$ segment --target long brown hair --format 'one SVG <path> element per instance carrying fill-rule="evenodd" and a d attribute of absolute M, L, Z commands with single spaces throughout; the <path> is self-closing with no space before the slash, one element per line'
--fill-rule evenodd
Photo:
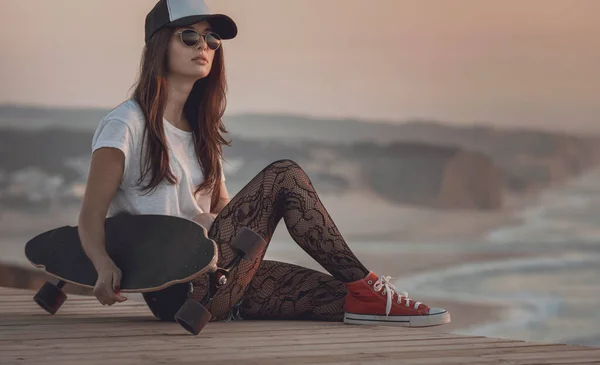
<path fill-rule="evenodd" d="M 163 118 L 167 97 L 168 51 L 169 40 L 174 30 L 170 28 L 164 28 L 156 33 L 145 46 L 140 65 L 140 73 L 133 96 L 143 111 L 146 121 L 144 131 L 144 147 L 147 147 L 143 169 L 139 183 L 141 183 L 150 172 L 151 177 L 148 183 L 142 187 L 144 191 L 154 190 L 164 178 L 171 184 L 176 183 L 176 178 L 170 170 L 166 139 L 163 128 Z M 196 82 L 184 106 L 184 114 L 192 128 L 196 156 L 204 175 L 204 182 L 196 188 L 195 194 L 206 188 L 213 189 L 211 209 L 218 203 L 222 170 L 221 161 L 223 157 L 222 146 L 231 144 L 221 135 L 228 132 L 221 121 L 226 107 L 226 94 L 227 88 L 222 46 L 215 53 L 211 70 L 208 76 Z"/>

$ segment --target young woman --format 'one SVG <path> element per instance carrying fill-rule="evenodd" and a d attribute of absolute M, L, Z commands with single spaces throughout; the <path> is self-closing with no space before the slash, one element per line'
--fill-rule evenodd
<path fill-rule="evenodd" d="M 237 36 L 237 25 L 227 15 L 211 14 L 202 0 L 160 0 L 146 18 L 146 43 L 141 64 L 141 74 L 132 98 L 119 105 L 101 120 L 93 138 L 91 167 L 79 220 L 79 232 L 84 249 L 99 274 L 93 293 L 102 304 L 109 305 L 126 300 L 119 292 L 120 270 L 106 253 L 104 242 L 104 219 L 117 213 L 173 215 L 193 220 L 207 228 L 210 236 L 219 246 L 219 265 L 229 262 L 233 256 L 229 243 L 242 227 L 249 227 L 268 242 L 282 218 L 290 235 L 300 247 L 324 267 L 331 275 L 287 263 L 263 260 L 240 264 L 207 307 L 215 320 L 234 319 L 303 319 L 341 321 L 358 324 L 384 322 L 407 326 L 427 326 L 447 323 L 451 320 L 447 311 L 429 307 L 397 292 L 387 276 L 379 276 L 365 268 L 348 246 L 322 203 L 309 178 L 299 165 L 289 160 L 279 160 L 265 167 L 233 199 L 228 195 L 222 164 L 222 146 L 228 144 L 222 134 L 227 132 L 222 123 L 226 96 L 226 84 L 222 40 Z M 209 285 L 203 277 L 189 285 L 177 285 L 159 292 L 144 295 L 147 304 L 158 318 L 169 321 L 187 297 L 202 299 Z"/>

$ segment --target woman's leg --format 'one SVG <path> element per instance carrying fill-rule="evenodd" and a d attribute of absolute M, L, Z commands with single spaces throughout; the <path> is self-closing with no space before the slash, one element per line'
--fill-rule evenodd
<path fill-rule="evenodd" d="M 248 227 L 260 235 L 269 243 L 275 229 L 282 218 L 290 235 L 299 246 L 327 270 L 336 279 L 341 282 L 351 282 L 364 278 L 369 272 L 353 253 L 344 240 L 322 203 L 306 173 L 294 161 L 282 160 L 271 164 L 264 169 L 243 188 L 218 215 L 209 232 L 209 236 L 216 241 L 219 246 L 218 266 L 224 266 L 234 258 L 234 253 L 229 244 L 242 227 Z M 265 252 L 253 262 L 241 261 L 230 275 L 229 282 L 216 293 L 208 307 L 215 319 L 225 319 L 233 306 L 240 301 L 259 267 Z M 201 299 L 207 291 L 207 283 L 205 279 L 194 281 L 193 299 Z"/>
<path fill-rule="evenodd" d="M 238 312 L 243 319 L 282 319 L 286 320 L 295 319 L 335 321 L 342 321 L 344 316 L 344 305 L 347 292 L 343 282 L 321 272 L 291 264 L 282 262 L 263 260 L 259 268 L 247 289 Z"/>
<path fill-rule="evenodd" d="M 231 273 L 229 282 L 219 290 L 207 306 L 216 320 L 225 319 L 231 314 L 233 308 L 239 309 L 242 317 L 253 318 L 271 318 L 339 320 L 343 317 L 345 323 L 360 324 L 383 323 L 414 327 L 439 325 L 450 322 L 450 315 L 445 309 L 431 308 L 408 297 L 406 293 L 398 293 L 388 277 L 369 272 L 354 255 L 343 239 L 324 207 L 304 171 L 292 161 L 284 160 L 273 163 L 262 171 L 232 199 L 216 219 L 208 234 L 219 244 L 219 266 L 225 266 L 235 256 L 229 244 L 241 227 L 248 227 L 262 236 L 268 244 L 279 221 L 283 218 L 291 237 L 312 257 L 331 273 L 332 277 L 315 271 L 288 264 L 261 261 L 265 252 L 253 262 L 242 261 Z M 147 303 L 159 318 L 170 319 L 183 300 L 183 285 L 168 292 L 145 296 Z M 205 279 L 194 281 L 191 298 L 199 300 L 204 297 L 208 284 Z M 165 296 L 173 300 L 164 300 Z"/>

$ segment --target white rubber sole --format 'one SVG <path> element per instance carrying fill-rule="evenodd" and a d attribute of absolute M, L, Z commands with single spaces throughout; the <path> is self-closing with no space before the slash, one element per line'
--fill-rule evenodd
<path fill-rule="evenodd" d="M 436 326 L 446 324 L 451 322 L 450 312 L 445 311 L 443 312 L 429 315 L 409 316 L 390 316 L 386 317 L 385 315 L 368 315 L 349 313 L 346 312 L 344 316 L 344 323 L 348 324 L 369 325 L 385 325 L 409 327 L 425 327 Z"/>

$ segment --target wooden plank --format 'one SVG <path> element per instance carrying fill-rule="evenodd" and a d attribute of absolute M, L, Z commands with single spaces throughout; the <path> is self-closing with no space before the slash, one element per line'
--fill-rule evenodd
<path fill-rule="evenodd" d="M 300 349 L 281 348 L 277 346 L 257 349 L 238 347 L 232 344 L 229 350 L 188 347 L 166 349 L 146 348 L 125 352 L 101 351 L 74 353 L 41 353 L 37 356 L 26 353 L 17 356 L 32 361 L 42 360 L 47 356 L 60 363 L 73 360 L 98 360 L 102 359 L 108 362 L 119 361 L 123 359 L 135 358 L 141 361 L 148 358 L 165 360 L 174 359 L 185 361 L 200 357 L 206 361 L 228 360 L 238 362 L 244 362 L 249 359 L 285 359 L 291 357 L 313 357 L 356 354 L 370 354 L 376 357 L 394 354 L 393 358 L 414 360 L 419 359 L 436 359 L 447 361 L 454 357 L 464 358 L 468 356 L 472 359 L 494 360 L 511 358 L 520 359 L 517 355 L 527 355 L 529 360 L 556 358 L 571 358 L 576 355 L 600 356 L 600 350 L 566 350 L 560 346 L 547 345 L 543 346 L 522 346 L 517 349 L 513 346 L 487 344 L 482 348 L 476 348 L 471 344 L 467 344 L 461 348 L 450 346 L 433 348 L 429 346 L 411 346 L 403 347 L 396 344 L 383 344 L 379 345 L 367 344 L 360 346 L 354 344 L 337 345 L 333 346 L 310 346 Z M 1 361 L 13 359 L 8 357 Z"/>
<path fill-rule="evenodd" d="M 285 353 L 267 352 L 260 354 L 248 354 L 241 351 L 237 351 L 228 354 L 224 353 L 207 355 L 203 353 L 201 359 L 212 363 L 219 361 L 227 361 L 247 364 L 249 360 L 265 362 L 267 360 L 279 359 L 282 363 L 292 359 L 311 358 L 320 364 L 325 356 L 336 361 L 344 361 L 355 360 L 358 355 L 368 355 L 363 358 L 379 364 L 379 359 L 398 359 L 407 360 L 407 364 L 470 364 L 476 361 L 486 362 L 496 364 L 500 363 L 506 359 L 505 355 L 510 355 L 516 352 L 522 353 L 526 352 L 533 353 L 528 360 L 536 364 L 538 360 L 559 358 L 572 359 L 574 355 L 582 355 L 581 352 L 586 352 L 588 358 L 595 356 L 599 358 L 600 352 L 591 350 L 575 351 L 569 351 L 559 347 L 535 346 L 531 348 L 527 347 L 521 347 L 517 349 L 513 347 L 498 347 L 458 349 L 454 347 L 432 349 L 426 346 L 399 350 L 397 347 L 374 347 L 356 351 L 349 351 L 335 348 L 317 351 L 293 351 Z M 165 353 L 146 353 L 145 355 L 154 359 L 164 359 L 175 354 Z M 183 352 L 177 355 L 176 359 L 180 361 L 193 361 L 191 353 Z M 519 360 L 516 356 L 513 360 Z"/>
<path fill-rule="evenodd" d="M 280 359 L 252 359 L 244 360 L 243 365 L 279 365 L 285 362 L 297 365 L 306 364 L 325 364 L 350 365 L 374 363 L 378 365 L 432 365 L 436 364 L 443 365 L 497 365 L 501 364 L 505 365 L 551 365 L 574 364 L 600 364 L 600 360 L 596 357 L 591 357 L 576 359 L 534 360 L 534 362 L 528 361 L 512 360 L 509 362 L 494 360 L 483 360 L 471 357 L 453 357 L 446 359 L 414 359 L 404 360 L 395 353 L 387 353 L 380 356 L 374 356 L 371 354 L 357 354 L 311 357 L 289 357 L 284 360 Z M 232 362 L 228 360 L 216 361 L 206 361 L 192 360 L 184 361 L 178 360 L 173 364 L 197 364 L 228 365 Z M 145 363 L 152 364 L 166 364 L 168 362 L 157 359 L 150 359 Z M 124 359 L 120 364 L 126 365 L 131 364 L 135 364 L 138 360 Z M 60 364 L 68 365 L 75 363 L 69 362 Z"/>
<path fill-rule="evenodd" d="M 389 365 L 387 364 L 399 365 L 489 365 L 510 364 L 511 365 L 550 365 L 573 364 L 600 364 L 600 360 L 596 357 L 590 357 L 578 359 L 564 359 L 527 361 L 513 360 L 509 361 L 485 360 L 472 357 L 455 357 L 435 359 L 436 358 L 420 359 L 413 359 L 403 360 L 401 354 L 393 353 L 386 353 L 379 356 L 375 356 L 371 354 L 355 354 L 311 357 L 288 357 L 284 359 L 252 359 L 244 360 L 243 365 L 279 365 L 283 363 L 287 364 L 289 363 L 298 365 L 305 364 L 325 364 L 350 365 L 374 363 L 378 365 Z M 213 361 L 192 360 L 183 361 L 179 359 L 173 364 L 197 364 L 228 365 L 232 363 L 230 360 Z M 165 364 L 169 362 L 158 359 L 147 359 L 144 363 L 153 364 Z M 123 359 L 122 365 L 134 364 L 140 360 Z M 66 365 L 75 364 L 71 362 L 67 362 L 60 365 Z"/>
<path fill-rule="evenodd" d="M 84 328 L 74 327 L 64 327 L 59 329 L 49 326 L 43 329 L 37 329 L 29 331 L 23 329 L 0 333 L 0 341 L 25 340 L 42 340 L 50 337 L 57 341 L 81 338 L 105 338 L 114 337 L 118 338 L 131 337 L 168 336 L 172 337 L 181 336 L 192 336 L 176 324 L 163 324 L 159 326 L 153 323 L 139 323 L 135 326 L 129 325 L 125 328 L 120 328 L 114 325 Z M 263 338 L 268 341 L 282 337 L 287 337 L 306 334 L 315 336 L 326 335 L 330 337 L 348 334 L 359 336 L 369 336 L 379 332 L 360 331 L 359 335 L 356 328 L 347 328 L 336 331 L 317 328 L 313 329 L 285 329 L 266 331 L 237 331 L 228 332 L 210 331 L 206 329 L 197 336 L 192 337 L 201 340 L 213 338 L 225 339 L 241 337 Z M 493 340 L 484 338 L 462 337 L 458 335 L 440 335 L 441 338 L 451 337 L 457 339 L 470 340 Z M 393 334 L 393 332 L 382 333 L 388 337 L 392 336 L 398 340 L 416 338 L 404 334 Z M 415 334 L 419 340 L 439 337 L 428 334 Z"/>
<path fill-rule="evenodd" d="M 542 359 L 558 359 L 562 358 L 567 359 L 572 359 L 583 356 L 587 357 L 591 355 L 596 355 L 598 360 L 600 357 L 600 348 L 596 349 L 583 348 L 575 349 L 575 347 L 571 347 L 567 350 L 561 351 L 558 353 L 550 353 L 546 352 L 540 353 L 528 353 L 524 352 L 512 353 L 504 354 L 501 358 L 496 355 L 489 355 L 485 357 L 492 359 L 500 360 L 498 359 L 507 360 L 534 360 L 536 361 Z"/>
<path fill-rule="evenodd" d="M 149 363 L 209 363 L 213 365 L 223 363 L 265 364 L 286 363 L 299 364 L 320 363 L 333 364 L 374 362 L 380 364 L 496 364 L 508 362 L 512 364 L 557 364 L 600 363 L 600 349 L 556 344 L 543 344 L 512 340 L 447 334 L 420 329 L 379 326 L 351 326 L 336 322 L 276 321 L 252 321 L 212 322 L 197 336 L 188 335 L 178 324 L 156 321 L 143 301 L 130 301 L 110 307 L 102 307 L 95 298 L 72 295 L 57 315 L 53 316 L 46 313 L 32 301 L 32 291 L 0 289 L 0 363 L 59 363 L 64 364 Z"/>
<path fill-rule="evenodd" d="M 59 351 L 70 353 L 95 351 L 96 348 L 111 348 L 111 352 L 127 352 L 134 346 L 140 349 L 146 348 L 159 349 L 176 349 L 181 346 L 188 347 L 192 346 L 196 349 L 214 349 L 227 350 L 233 347 L 243 349 L 256 349 L 277 347 L 278 350 L 296 349 L 300 347 L 312 346 L 310 348 L 351 346 L 356 343 L 357 348 L 364 346 L 394 344 L 400 347 L 422 346 L 424 345 L 429 347 L 455 345 L 455 346 L 494 345 L 503 344 L 516 347 L 531 345 L 524 342 L 518 342 L 507 340 L 499 340 L 495 341 L 484 339 L 471 340 L 467 339 L 445 338 L 429 339 L 425 340 L 418 338 L 398 340 L 383 336 L 363 338 L 354 334 L 353 335 L 336 337 L 298 338 L 297 337 L 272 339 L 238 337 L 225 341 L 221 338 L 201 339 L 189 338 L 171 338 L 173 339 L 151 337 L 135 338 L 128 337 L 126 342 L 121 338 L 104 338 L 93 341 L 87 339 L 71 340 L 63 342 L 57 342 L 53 340 L 23 341 L 4 342 L 3 347 L 0 351 L 0 355 L 13 354 L 17 351 L 31 351 L 36 350 Z"/>
<path fill-rule="evenodd" d="M 131 353 L 131 348 L 136 347 L 136 352 L 165 354 L 174 353 L 181 353 L 186 350 L 201 352 L 203 356 L 214 355 L 220 355 L 232 349 L 245 352 L 241 357 L 251 357 L 267 355 L 285 355 L 293 352 L 302 353 L 315 353 L 336 350 L 346 353 L 352 353 L 369 351 L 373 349 L 382 349 L 389 348 L 404 352 L 445 350 L 454 349 L 472 349 L 532 347 L 532 344 L 506 341 L 492 342 L 479 341 L 474 343 L 465 341 L 458 343 L 451 340 L 436 340 L 424 342 L 412 342 L 376 340 L 366 341 L 356 338 L 352 340 L 331 341 L 326 343 L 311 341 L 305 341 L 301 344 L 271 343 L 258 343 L 250 344 L 243 341 L 221 341 L 217 339 L 213 341 L 149 341 L 141 343 L 133 343 L 129 346 L 112 346 L 101 340 L 89 344 L 94 346 L 70 346 L 70 342 L 61 343 L 42 347 L 34 346 L 20 346 L 20 349 L 15 346 L 6 346 L 0 354 L 0 358 L 36 353 L 47 355 L 69 355 L 102 353 L 97 348 L 111 348 L 111 354 L 107 357 L 127 357 L 127 353 Z M 537 347 L 556 348 L 561 351 L 565 350 L 565 346 L 557 345 L 533 345 Z"/>
<path fill-rule="evenodd" d="M 121 316 L 123 317 L 112 317 L 108 319 L 100 318 L 98 323 L 83 318 L 78 321 L 65 321 L 60 325 L 54 325 L 54 323 L 48 322 L 43 325 L 30 324 L 21 326 L 2 326 L 4 332 L 9 330 L 13 333 L 43 333 L 47 331 L 59 332 L 72 332 L 72 326 L 76 324 L 78 329 L 84 329 L 96 332 L 101 335 L 105 333 L 117 330 L 122 334 L 126 334 L 129 330 L 146 329 L 151 328 L 155 330 L 164 331 L 174 334 L 180 334 L 182 329 L 178 324 L 171 322 L 161 322 L 157 320 L 145 318 Z M 214 334 L 223 335 L 230 333 L 240 333 L 245 332 L 267 336 L 268 335 L 275 336 L 300 330 L 299 334 L 304 333 L 314 333 L 312 331 L 334 334 L 349 332 L 355 332 L 356 328 L 349 326 L 341 326 L 333 329 L 316 326 L 314 327 L 298 327 L 291 325 L 289 327 L 257 328 L 245 327 L 223 324 L 209 323 L 199 335 L 200 338 Z M 411 333 L 403 332 L 398 332 L 397 335 L 428 335 L 428 334 L 416 331 Z M 369 330 L 365 328 L 365 332 L 376 333 L 384 331 Z M 120 328 L 113 325 L 120 322 Z"/>
<path fill-rule="evenodd" d="M 33 326 L 41 326 L 50 325 L 55 326 L 79 324 L 90 323 L 109 323 L 117 321 L 121 322 L 124 318 L 128 318 L 132 321 L 154 322 L 158 322 L 150 313 L 133 313 L 126 311 L 121 312 L 116 312 L 111 315 L 104 316 L 96 314 L 74 314 L 67 316 L 62 315 L 54 317 L 44 313 L 36 313 L 28 315 L 18 314 L 7 316 L 0 315 L 0 327 Z"/>
<path fill-rule="evenodd" d="M 66 346 L 60 348 L 38 349 L 11 349 L 0 353 L 0 361 L 25 356 L 32 359 L 45 356 L 56 358 L 67 355 L 76 358 L 78 354 L 89 359 L 98 354 L 103 353 L 105 349 L 110 348 L 110 355 L 105 355 L 104 358 L 125 358 L 131 355 L 133 346 L 128 349 L 98 346 L 91 348 L 82 347 L 74 348 Z M 191 352 L 200 354 L 204 357 L 210 355 L 221 355 L 225 354 L 233 349 L 246 352 L 247 347 L 238 347 L 235 343 L 217 349 L 206 344 L 174 344 L 170 342 L 164 342 L 160 344 L 147 344 L 143 346 L 135 346 L 136 353 L 157 353 L 162 355 L 190 353 Z M 443 351 L 465 349 L 487 349 L 493 347 L 515 348 L 514 344 L 506 343 L 491 344 L 487 343 L 454 345 L 436 345 L 426 346 L 415 344 L 411 346 L 405 345 L 395 346 L 382 342 L 381 348 L 393 348 L 397 351 L 402 348 L 406 351 L 413 351 L 426 349 L 430 351 L 438 350 Z M 360 344 L 360 342 L 351 343 L 345 342 L 339 342 L 320 350 L 326 351 L 330 348 L 343 348 L 348 353 L 364 352 L 376 347 L 371 343 L 364 343 L 357 347 L 352 345 Z M 244 355 L 251 358 L 274 354 L 270 350 L 278 345 L 269 345 L 265 344 L 259 348 L 254 348 Z M 304 346 L 302 353 L 312 354 L 312 344 Z M 287 351 L 277 351 L 277 355 L 286 355 Z M 519 346 L 528 346 L 526 343 Z"/>
<path fill-rule="evenodd" d="M 385 365 L 389 364 L 400 365 L 495 365 L 501 364 L 522 365 L 596 364 L 600 364 L 600 360 L 595 356 L 570 360 L 566 359 L 526 361 L 516 360 L 506 362 L 493 359 L 489 360 L 479 359 L 470 356 L 464 357 L 417 359 L 402 360 L 401 354 L 390 352 L 377 355 L 369 354 L 357 354 L 290 357 L 271 359 L 262 358 L 258 359 L 248 359 L 243 361 L 243 365 L 270 365 L 293 364 L 325 364 L 350 365 L 374 363 L 378 365 Z M 184 359 L 177 357 L 157 357 L 141 355 L 137 358 L 127 358 L 119 359 L 117 363 L 121 365 L 154 364 L 191 364 L 230 365 L 234 362 L 228 359 L 217 361 L 204 359 L 200 353 L 196 357 Z M 77 359 L 79 360 L 62 361 L 60 365 L 106 365 L 106 360 Z M 35 364 L 56 364 L 53 360 L 36 361 Z M 18 364 L 28 364 L 34 362 L 19 361 Z"/>
<path fill-rule="evenodd" d="M 488 341 L 492 342 L 505 341 L 519 342 L 518 341 L 480 337 L 473 337 L 441 333 L 407 335 L 364 331 L 359 334 L 355 331 L 327 331 L 316 329 L 310 330 L 282 331 L 278 330 L 266 332 L 230 332 L 226 333 L 218 331 L 202 333 L 197 336 L 188 335 L 182 336 L 180 330 L 176 333 L 164 333 L 162 337 L 170 337 L 178 341 L 180 336 L 184 341 L 209 341 L 215 339 L 230 341 L 238 339 L 244 339 L 250 342 L 270 342 L 284 338 L 290 338 L 295 341 L 312 340 L 331 340 L 343 338 L 389 338 L 398 341 L 424 341 L 440 339 L 446 339 L 460 341 Z M 148 328 L 141 327 L 133 331 L 129 327 L 125 333 L 121 331 L 117 332 L 110 332 L 94 338 L 100 338 L 106 341 L 113 339 L 117 341 L 123 337 L 130 337 L 132 341 L 142 341 L 146 338 L 153 337 L 162 341 L 165 339 L 156 335 L 152 335 L 141 333 L 137 336 L 131 332 L 143 331 Z M 4 343 L 18 343 L 25 342 L 29 343 L 58 342 L 63 342 L 55 337 L 36 340 L 31 338 L 21 340 L 15 339 L 6 339 Z M 76 328 L 78 337 L 68 342 L 77 344 L 77 341 L 89 341 L 91 337 L 83 336 L 87 333 L 95 335 L 93 326 L 83 330 Z M 28 331 L 21 329 L 20 334 Z M 16 331 L 11 331 L 10 334 L 16 334 Z M 52 331 L 44 333 L 50 335 Z"/>

